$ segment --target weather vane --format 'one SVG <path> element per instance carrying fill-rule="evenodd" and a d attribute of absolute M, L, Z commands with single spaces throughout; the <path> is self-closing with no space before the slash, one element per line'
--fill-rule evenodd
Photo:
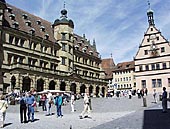
<path fill-rule="evenodd" d="M 64 8 L 65 10 L 65 6 L 66 2 L 64 0 Z"/>
<path fill-rule="evenodd" d="M 151 8 L 150 5 L 150 1 L 148 0 L 148 2 L 149 10 Z"/>

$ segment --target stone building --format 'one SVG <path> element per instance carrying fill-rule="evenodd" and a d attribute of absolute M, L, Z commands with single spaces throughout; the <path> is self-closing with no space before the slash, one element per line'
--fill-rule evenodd
<path fill-rule="evenodd" d="M 96 44 L 94 40 L 92 44 L 86 39 L 85 35 L 81 36 L 74 33 L 74 24 L 72 20 L 67 17 L 67 10 L 63 9 L 61 12 L 61 17 L 55 20 L 53 24 L 41 18 L 24 11 L 6 3 L 7 8 L 4 13 L 5 22 L 3 26 L 4 35 L 3 50 L 4 58 L 2 68 L 4 74 L 3 79 L 4 81 L 3 86 L 4 92 L 9 92 L 14 89 L 18 89 L 23 92 L 28 91 L 33 88 L 37 90 L 37 92 L 42 91 L 47 89 L 54 90 L 71 91 L 75 93 L 85 93 L 86 91 L 95 96 L 97 96 L 101 92 L 106 95 L 107 89 L 107 83 L 104 79 L 105 75 L 101 68 L 101 59 L 96 49 Z"/>
<path fill-rule="evenodd" d="M 148 21 L 149 25 L 144 35 L 144 37 L 140 45 L 137 53 L 134 60 L 135 62 L 135 70 L 136 84 L 136 88 L 138 89 L 147 88 L 150 93 L 154 92 L 153 91 L 154 88 L 155 90 L 156 88 L 157 92 L 162 92 L 162 87 L 166 87 L 169 91 L 170 89 L 170 42 L 161 34 L 160 30 L 156 28 L 154 21 L 154 17 L 153 16 L 154 12 L 153 12 L 150 7 L 148 11 L 147 10 Z"/>
<path fill-rule="evenodd" d="M 134 62 L 135 61 L 128 61 L 130 62 L 125 62 L 119 63 L 117 64 L 113 71 L 113 79 L 114 89 L 117 90 L 125 90 L 134 89 L 135 85 L 136 86 L 134 74 L 135 69 Z"/>
<path fill-rule="evenodd" d="M 3 54 L 3 47 L 2 47 L 4 39 L 3 35 L 3 31 L 1 30 L 3 30 L 4 18 L 4 11 L 6 7 L 6 3 L 5 0 L 0 0 L 0 54 L 1 52 L 0 57 L 0 87 L 2 91 L 3 83 L 3 76 L 1 67 L 2 67 L 4 57 Z"/>

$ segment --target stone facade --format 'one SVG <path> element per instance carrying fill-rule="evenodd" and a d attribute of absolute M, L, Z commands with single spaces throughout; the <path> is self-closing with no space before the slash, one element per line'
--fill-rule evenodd
<path fill-rule="evenodd" d="M 4 41 L 3 45 L 4 51 L 3 49 L 4 58 L 2 68 L 4 75 L 4 81 L 3 86 L 4 92 L 9 92 L 14 89 L 17 89 L 23 92 L 31 90 L 33 88 L 37 90 L 38 92 L 46 89 L 55 90 L 71 91 L 75 93 L 83 93 L 88 92 L 94 96 L 99 96 L 101 93 L 105 95 L 107 91 L 107 82 L 103 79 L 105 79 L 104 71 L 101 70 L 101 59 L 96 49 L 96 44 L 94 40 L 92 46 L 91 43 L 86 39 L 85 35 L 81 36 L 74 34 L 74 25 L 73 21 L 67 18 L 67 10 L 63 9 L 61 12 L 61 18 L 54 21 L 54 24 L 51 23 L 8 4 L 7 3 L 7 8 L 4 13 L 5 18 L 5 22 L 3 31 Z"/>
<path fill-rule="evenodd" d="M 160 30 L 157 29 L 154 23 L 153 12 L 150 8 L 147 13 L 148 17 L 149 27 L 148 26 L 146 33 L 145 31 L 144 37 L 141 44 L 140 45 L 137 53 L 134 60 L 135 60 L 135 69 L 136 85 L 136 89 L 138 89 L 147 88 L 150 93 L 153 93 L 153 89 L 156 89 L 158 93 L 159 92 L 162 92 L 162 88 L 165 87 L 168 89 L 166 90 L 170 90 L 170 42 L 161 34 Z"/>

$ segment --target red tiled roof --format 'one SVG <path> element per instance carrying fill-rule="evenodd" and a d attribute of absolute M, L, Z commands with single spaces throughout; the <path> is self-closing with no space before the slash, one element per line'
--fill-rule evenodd
<path fill-rule="evenodd" d="M 104 71 L 105 71 L 106 75 L 106 79 L 110 79 L 113 78 L 112 75 L 112 71 L 114 70 L 115 64 L 112 58 L 107 58 L 109 59 L 102 59 L 102 61 L 101 66 Z"/>
<path fill-rule="evenodd" d="M 114 69 L 114 71 L 121 71 L 129 69 L 134 69 L 135 68 L 134 65 L 134 61 L 128 61 L 130 62 L 126 62 L 118 63 Z"/>
<path fill-rule="evenodd" d="M 35 31 L 35 36 L 39 37 L 44 38 L 45 34 L 48 34 L 49 36 L 49 40 L 53 42 L 57 42 L 55 38 L 54 37 L 53 29 L 52 27 L 52 23 L 49 22 L 41 18 L 31 14 L 27 12 L 17 8 L 11 5 L 7 4 L 7 8 L 10 9 L 11 7 L 11 12 L 8 12 L 6 8 L 5 13 L 5 19 L 7 23 L 5 24 L 7 28 L 8 27 L 13 28 L 13 24 L 17 22 L 18 22 L 19 27 L 17 29 L 23 32 L 30 33 L 30 29 L 31 31 L 32 27 Z M 96 49 L 93 45 L 92 46 L 88 40 L 83 37 L 80 36 L 76 34 L 72 35 L 77 38 L 76 39 L 74 43 L 74 47 L 80 43 L 82 44 L 80 45 L 78 51 L 84 52 L 83 51 L 83 49 L 87 49 L 86 50 L 85 54 L 86 53 L 90 55 L 92 55 L 98 58 L 99 58 L 99 54 Z M 27 15 L 27 19 L 24 19 L 22 14 Z M 30 22 L 31 24 L 31 26 L 26 25 L 26 22 Z M 39 25 L 38 26 L 37 21 L 41 21 L 41 24 Z M 14 16 L 14 20 L 11 19 L 10 16 Z M 39 28 L 44 28 L 45 30 L 43 31 Z M 85 42 L 82 42 L 83 41 Z"/>

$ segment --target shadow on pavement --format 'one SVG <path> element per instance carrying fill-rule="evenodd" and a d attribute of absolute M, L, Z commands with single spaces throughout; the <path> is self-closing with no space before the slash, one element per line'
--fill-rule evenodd
<path fill-rule="evenodd" d="M 151 110 L 144 110 L 143 125 L 143 129 L 170 129 L 170 110 L 167 111 L 167 113 L 163 113 L 161 109 L 155 109 Z"/>
<path fill-rule="evenodd" d="M 6 123 L 5 122 L 4 127 L 11 125 L 13 123 Z"/>

